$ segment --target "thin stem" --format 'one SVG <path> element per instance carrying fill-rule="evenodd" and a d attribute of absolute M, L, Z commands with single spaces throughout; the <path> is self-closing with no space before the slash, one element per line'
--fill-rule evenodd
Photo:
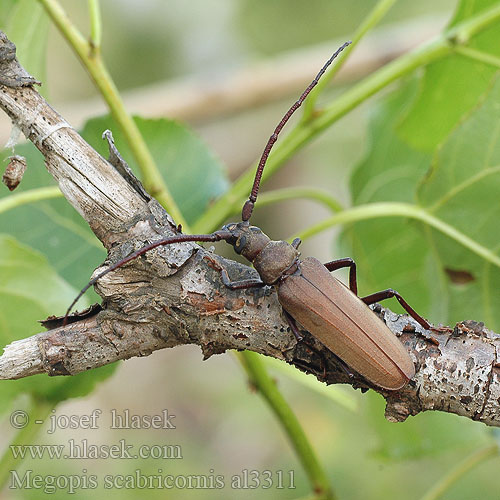
<path fill-rule="evenodd" d="M 189 231 L 187 224 L 169 191 L 137 126 L 125 107 L 120 95 L 100 56 L 100 51 L 93 51 L 90 45 L 69 19 L 57 0 L 38 0 L 44 7 L 48 14 L 77 55 L 101 93 L 108 106 L 113 117 L 122 131 L 141 172 L 142 179 L 145 189 L 164 206 L 177 223 L 181 223 L 185 231 Z"/>
<path fill-rule="evenodd" d="M 58 187 L 44 187 L 29 190 L 11 195 L 0 199 L 0 214 L 14 208 L 26 204 L 44 200 L 62 197 L 63 196 Z"/>
<path fill-rule="evenodd" d="M 490 65 L 496 68 L 500 68 L 500 58 L 491 54 L 475 49 L 468 47 L 464 47 L 460 46 L 455 49 L 456 53 L 463 56 L 476 61 L 486 64 Z"/>
<path fill-rule="evenodd" d="M 429 42 L 393 61 L 367 77 L 334 101 L 306 124 L 302 123 L 292 130 L 276 147 L 270 155 L 262 179 L 264 181 L 278 170 L 294 153 L 324 130 L 367 99 L 396 80 L 411 73 L 416 69 L 442 58 L 454 52 L 459 44 L 466 44 L 470 38 L 500 19 L 500 5 L 497 5 L 446 31 Z M 256 165 L 241 176 L 233 185 L 231 189 L 210 207 L 195 225 L 195 232 L 209 231 L 220 226 L 231 212 L 233 206 L 237 203 L 243 203 L 249 192 L 255 170 Z"/>
<path fill-rule="evenodd" d="M 339 212 L 343 210 L 342 205 L 326 191 L 314 188 L 291 187 L 268 191 L 259 195 L 259 200 L 258 207 L 261 208 L 268 205 L 287 200 L 308 199 L 316 201 L 324 205 L 333 212 Z M 233 213 L 237 213 L 240 209 L 239 205 L 235 205 Z"/>
<path fill-rule="evenodd" d="M 405 217 L 418 220 L 436 229 L 479 256 L 494 265 L 500 268 L 500 257 L 485 247 L 470 238 L 466 235 L 442 220 L 432 215 L 424 209 L 415 205 L 396 202 L 382 202 L 357 206 L 334 215 L 320 222 L 291 238 L 299 237 L 303 240 L 331 227 L 341 224 L 346 224 L 369 219 L 385 217 Z"/>
<path fill-rule="evenodd" d="M 309 391 L 313 391 L 319 394 L 326 399 L 330 400 L 348 411 L 355 413 L 359 411 L 359 402 L 357 394 L 340 385 L 341 384 L 327 386 L 318 382 L 317 378 L 313 375 L 297 370 L 295 366 L 290 365 L 276 358 L 265 356 L 260 357 L 267 368 L 272 372 L 278 371 L 294 382 L 300 383 Z"/>
<path fill-rule="evenodd" d="M 0 491 L 5 486 L 9 479 L 11 471 L 16 469 L 22 459 L 17 458 L 13 455 L 11 447 L 21 445 L 32 444 L 36 436 L 43 428 L 43 424 L 35 422 L 45 421 L 54 406 L 45 401 L 36 400 L 33 401 L 30 409 L 26 412 L 29 418 L 25 426 L 20 429 L 5 451 L 0 459 Z"/>
<path fill-rule="evenodd" d="M 352 43 L 337 59 L 335 64 L 322 79 L 311 93 L 304 105 L 304 110 L 302 120 L 306 122 L 310 119 L 314 112 L 317 99 L 324 89 L 332 80 L 341 68 L 346 60 L 359 42 L 361 41 L 365 34 L 369 32 L 384 17 L 386 13 L 394 4 L 398 0 L 380 0 L 363 21 L 356 31 L 352 39 Z"/>
<path fill-rule="evenodd" d="M 88 0 L 89 11 L 90 19 L 90 45 L 94 51 L 99 51 L 101 46 L 102 36 L 102 26 L 100 10 L 99 0 Z"/>
<path fill-rule="evenodd" d="M 267 402 L 281 423 L 305 470 L 311 484 L 312 490 L 317 494 L 316 498 L 321 498 L 327 500 L 332 500 L 336 498 L 331 488 L 325 472 L 322 468 L 298 420 L 277 388 L 273 380 L 264 369 L 259 355 L 250 351 L 237 353 L 247 373 L 250 381 L 256 388 Z"/>
<path fill-rule="evenodd" d="M 499 454 L 499 450 L 498 445 L 495 444 L 476 451 L 470 455 L 462 462 L 452 470 L 435 485 L 431 489 L 431 490 L 422 497 L 421 500 L 437 500 L 455 483 L 468 472 L 482 462 Z"/>

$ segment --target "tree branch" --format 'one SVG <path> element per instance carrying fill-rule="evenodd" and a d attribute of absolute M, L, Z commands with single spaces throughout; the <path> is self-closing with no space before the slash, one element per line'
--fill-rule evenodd
<path fill-rule="evenodd" d="M 187 243 L 160 247 L 103 277 L 95 287 L 103 299 L 103 308 L 96 308 L 81 316 L 74 316 L 71 324 L 62 327 L 56 317 L 49 324 L 54 329 L 7 345 L 0 359 L 0 379 L 16 379 L 39 373 L 54 375 L 71 375 L 119 360 L 148 355 L 155 350 L 185 344 L 198 344 L 206 358 L 229 349 L 247 349 L 283 360 L 313 374 L 324 383 L 347 383 L 362 389 L 372 388 L 383 394 L 387 401 L 386 417 L 399 422 L 422 411 L 433 409 L 454 413 L 500 427 L 500 386 L 498 356 L 500 337 L 476 322 L 459 323 L 453 332 L 431 332 L 423 330 L 412 318 L 395 314 L 376 305 L 375 310 L 407 347 L 416 365 L 416 376 L 404 389 L 396 392 L 383 391 L 356 374 L 349 374 L 330 351 L 305 332 L 306 342 L 297 343 L 284 318 L 274 288 L 229 291 L 223 284 L 211 261 L 216 260 L 227 269 L 233 280 L 255 277 L 255 270 L 221 257 L 194 244 Z M 48 170 L 58 182 L 65 197 L 81 214 L 108 250 L 107 266 L 148 242 L 176 233 L 175 224 L 157 202 L 146 194 L 127 169 L 125 164 L 115 155 L 111 164 L 98 155 L 32 87 L 31 81 L 4 78 L 2 71 L 2 43 L 11 43 L 0 38 L 0 106 L 44 155 Z"/>

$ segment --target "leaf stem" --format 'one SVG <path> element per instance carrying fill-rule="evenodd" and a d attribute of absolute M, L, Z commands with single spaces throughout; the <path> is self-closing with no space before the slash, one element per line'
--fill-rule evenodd
<path fill-rule="evenodd" d="M 427 492 L 420 500 L 438 500 L 445 492 L 449 488 L 469 471 L 485 460 L 499 455 L 499 450 L 498 445 L 495 444 L 475 451 L 462 462 L 457 467 L 453 469 Z"/>
<path fill-rule="evenodd" d="M 330 217 L 320 222 L 293 237 L 308 238 L 324 230 L 339 224 L 346 224 L 369 219 L 384 217 L 405 217 L 418 220 L 436 229 L 470 250 L 495 266 L 500 267 L 500 257 L 488 249 L 470 238 L 466 235 L 447 223 L 431 214 L 421 207 L 409 204 L 396 202 L 382 202 L 366 204 L 351 208 Z"/>
<path fill-rule="evenodd" d="M 310 187 L 292 187 L 273 190 L 264 193 L 259 196 L 259 200 L 258 207 L 261 208 L 265 206 L 287 200 L 308 199 L 316 201 L 322 204 L 328 208 L 333 212 L 339 212 L 343 210 L 342 205 L 333 197 L 327 191 Z M 233 213 L 238 213 L 241 209 L 240 205 L 235 205 Z"/>
<path fill-rule="evenodd" d="M 305 470 L 317 499 L 334 500 L 336 497 L 310 443 L 307 438 L 299 422 L 290 407 L 277 388 L 274 381 L 264 369 L 259 354 L 248 351 L 237 353 L 246 371 L 251 384 L 253 384 L 274 412 L 286 433 Z"/>
<path fill-rule="evenodd" d="M 89 11 L 90 19 L 90 43 L 92 50 L 96 51 L 100 51 L 102 38 L 102 27 L 101 16 L 100 11 L 99 0 L 88 0 Z"/>
<path fill-rule="evenodd" d="M 364 36 L 368 32 L 381 20 L 386 13 L 394 4 L 398 0 L 379 0 L 379 1 L 360 25 L 353 36 L 351 45 L 344 50 L 337 58 L 336 62 L 328 72 L 322 78 L 310 94 L 304 104 L 304 109 L 302 121 L 307 122 L 313 116 L 317 99 L 324 89 L 332 80 L 341 68 L 348 57 Z"/>
<path fill-rule="evenodd" d="M 455 50 L 456 53 L 463 56 L 481 63 L 487 64 L 492 66 L 496 68 L 500 68 L 500 58 L 491 54 L 475 49 L 468 47 L 459 46 Z"/>
<path fill-rule="evenodd" d="M 30 409 L 26 412 L 29 418 L 25 426 L 20 429 L 12 440 L 0 459 L 0 489 L 1 491 L 9 479 L 11 471 L 16 469 L 21 460 L 13 455 L 11 446 L 31 444 L 39 432 L 43 429 L 43 425 L 35 422 L 43 421 L 47 418 L 53 408 L 53 404 L 49 404 L 48 402 L 39 400 L 33 400 Z"/>
<path fill-rule="evenodd" d="M 447 30 L 430 41 L 393 61 L 367 77 L 335 100 L 320 113 L 306 123 L 301 123 L 288 134 L 275 148 L 271 153 L 262 177 L 263 181 L 276 172 L 294 153 L 324 130 L 357 106 L 379 91 L 398 79 L 411 73 L 418 68 L 440 59 L 454 52 L 459 45 L 467 43 L 472 37 L 500 19 L 500 5 L 497 5 Z M 248 193 L 253 180 L 256 164 L 248 170 L 233 184 L 232 188 L 214 203 L 197 222 L 193 230 L 197 233 L 206 230 L 212 230 L 220 226 L 232 211 L 232 207 L 237 203 L 242 204 Z"/>
<path fill-rule="evenodd" d="M 136 124 L 126 109 L 119 93 L 102 59 L 99 51 L 93 50 L 91 45 L 85 39 L 68 17 L 57 0 L 38 0 L 44 7 L 46 11 L 61 33 L 75 52 L 97 87 L 107 104 L 113 117 L 122 131 L 141 172 L 142 179 L 145 189 L 161 203 L 177 223 L 181 223 L 185 231 L 189 232 L 188 226 L 167 187 L 145 142 Z M 94 30 L 99 31 L 95 23 L 99 21 L 93 18 Z"/>
<path fill-rule="evenodd" d="M 0 199 L 0 214 L 14 208 L 26 204 L 49 199 L 62 197 L 62 194 L 58 187 L 54 186 L 49 187 L 45 187 L 32 189 L 11 195 Z"/>

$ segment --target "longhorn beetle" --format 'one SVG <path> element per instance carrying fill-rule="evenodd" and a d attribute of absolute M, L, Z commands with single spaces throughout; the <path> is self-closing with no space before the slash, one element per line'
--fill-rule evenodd
<path fill-rule="evenodd" d="M 70 306 L 65 317 L 65 323 L 70 311 L 86 290 L 106 274 L 158 246 L 184 242 L 214 242 L 223 240 L 232 245 L 237 253 L 242 255 L 252 263 L 261 278 L 232 282 L 226 270 L 217 265 L 224 285 L 233 290 L 267 286 L 274 286 L 290 327 L 297 339 L 301 339 L 297 323 L 301 325 L 346 364 L 377 386 L 389 390 L 400 390 L 415 374 L 414 363 L 401 343 L 381 320 L 367 306 L 394 296 L 407 312 L 425 329 L 431 329 L 431 325 L 410 307 L 396 291 L 389 289 L 360 298 L 357 295 L 356 266 L 352 258 L 345 258 L 322 264 L 312 256 L 300 261 L 298 247 L 302 241 L 298 238 L 290 244 L 285 241 L 273 241 L 257 227 L 251 226 L 249 221 L 257 198 L 262 175 L 268 156 L 282 129 L 291 116 L 302 103 L 332 62 L 351 42 L 346 42 L 332 55 L 300 97 L 285 114 L 268 140 L 259 162 L 251 192 L 242 209 L 242 222 L 226 224 L 222 229 L 209 234 L 189 235 L 181 234 L 164 238 L 143 247 L 113 265 L 93 278 L 82 290 Z M 329 273 L 340 268 L 349 268 L 349 289 Z"/>

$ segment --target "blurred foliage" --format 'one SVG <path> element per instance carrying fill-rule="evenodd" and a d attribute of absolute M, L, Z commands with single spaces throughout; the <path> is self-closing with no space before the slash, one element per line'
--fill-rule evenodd
<path fill-rule="evenodd" d="M 463 58 L 452 57 L 432 64 L 420 78 L 410 80 L 377 104 L 370 127 L 370 146 L 365 159 L 354 171 L 351 183 L 354 204 L 385 201 L 414 202 L 494 252 L 498 251 L 497 236 L 500 232 L 497 203 L 500 179 L 500 144 L 498 140 L 499 102 L 500 88 L 490 67 L 482 68 L 468 76 L 480 82 L 470 86 L 470 95 L 456 81 L 456 76 L 463 68 Z M 500 270 L 441 233 L 415 222 L 396 218 L 357 223 L 345 231 L 358 264 L 363 271 L 360 279 L 363 291 L 390 288 L 405 290 L 406 299 L 419 311 L 425 311 L 433 321 L 450 324 L 465 319 L 483 320 L 494 330 L 500 328 L 500 315 L 495 305 L 500 298 L 498 283 Z M 438 140 L 432 151 L 424 152 L 415 146 L 416 137 L 423 137 L 434 124 L 448 119 L 448 133 L 442 142 Z M 441 97 L 432 105 L 421 103 L 422 90 L 426 84 L 428 93 Z M 500 30 L 486 32 L 489 46 L 500 47 Z M 469 274 L 472 279 L 466 283 L 458 282 L 453 271 Z M 413 132 L 407 141 L 408 123 L 412 123 Z M 468 9 L 468 15 L 472 15 L 477 9 Z"/>
<path fill-rule="evenodd" d="M 275 0 L 271 2 L 264 0 L 244 0 L 239 3 L 238 16 L 237 20 L 245 39 L 246 43 L 256 51 L 265 54 L 274 54 L 282 51 L 306 46 L 344 36 L 349 38 L 359 25 L 359 20 L 364 18 L 377 3 L 377 0 L 366 0 L 362 2 L 353 2 L 349 0 L 312 0 L 305 4 L 300 0 Z M 438 3 L 427 0 L 416 2 L 405 0 L 400 0 L 382 21 L 383 24 L 411 18 L 415 16 L 447 11 L 455 5 L 455 0 L 443 0 Z M 276 26 L 280 26 L 279 32 L 276 32 Z"/>
<path fill-rule="evenodd" d="M 0 7 L 0 27 L 4 27 L 11 41 L 15 43 L 18 57 L 25 69 L 39 81 L 44 81 L 46 76 L 46 71 L 47 41 L 49 25 L 49 20 L 42 6 L 32 0 L 2 0 Z"/>
<path fill-rule="evenodd" d="M 229 185 L 226 175 L 225 169 L 220 162 L 199 137 L 185 126 L 171 120 L 161 119 L 154 120 L 136 117 L 135 120 L 159 168 L 161 173 L 188 223 L 192 223 L 203 213 L 210 202 L 224 192 Z M 116 146 L 122 156 L 137 175 L 138 169 L 128 146 L 118 127 L 110 116 L 90 120 L 81 132 L 83 138 L 105 157 L 108 155 L 106 142 L 101 139 L 103 131 L 108 129 L 112 131 Z"/>
<path fill-rule="evenodd" d="M 2 346 L 37 333 L 42 329 L 38 321 L 56 313 L 62 313 L 67 307 L 69 297 L 75 296 L 77 291 L 60 278 L 44 256 L 17 242 L 13 237 L 0 234 L 0 342 Z M 11 381 L 3 380 L 0 384 L 0 398 L 2 402 L 0 413 L 10 409 L 13 402 L 23 393 L 28 393 L 37 400 L 49 401 L 54 404 L 72 397 L 81 397 L 91 392 L 97 382 L 110 376 L 117 366 L 113 364 L 71 377 L 49 377 L 42 375 Z"/>

